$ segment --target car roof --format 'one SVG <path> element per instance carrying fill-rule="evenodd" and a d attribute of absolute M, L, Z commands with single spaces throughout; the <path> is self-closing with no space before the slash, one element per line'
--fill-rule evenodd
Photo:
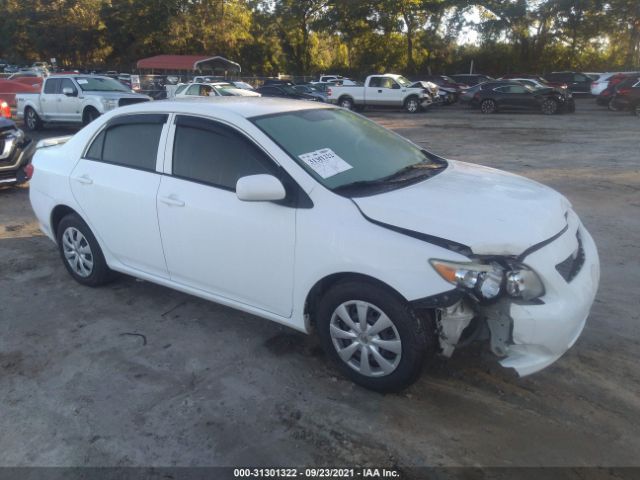
<path fill-rule="evenodd" d="M 169 112 L 192 114 L 209 114 L 213 115 L 220 114 L 236 115 L 245 118 L 249 118 L 292 111 L 309 110 L 323 108 L 337 108 L 337 107 L 317 102 L 264 97 L 225 97 L 203 98 L 184 98 L 140 103 L 125 107 L 118 108 L 116 112 L 129 113 L 144 113 Z"/>

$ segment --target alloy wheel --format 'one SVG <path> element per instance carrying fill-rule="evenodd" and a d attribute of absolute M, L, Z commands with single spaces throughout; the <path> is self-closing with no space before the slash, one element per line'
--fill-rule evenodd
<path fill-rule="evenodd" d="M 495 102 L 492 100 L 486 100 L 481 103 L 481 112 L 484 113 L 488 114 L 489 113 L 493 113 L 495 110 Z"/>
<path fill-rule="evenodd" d="M 384 312 L 374 305 L 368 302 L 357 300 L 350 300 L 339 305 L 332 314 L 329 327 L 331 339 L 334 347 L 340 359 L 359 374 L 369 377 L 380 377 L 388 375 L 395 371 L 400 361 L 402 354 L 402 345 L 399 333 L 391 319 Z"/>
<path fill-rule="evenodd" d="M 546 100 L 542 103 L 541 108 L 543 113 L 546 114 L 554 114 L 557 110 L 557 103 L 553 100 Z"/>
<path fill-rule="evenodd" d="M 418 109 L 418 103 L 415 99 L 411 99 L 407 101 L 407 105 L 406 108 L 409 113 L 415 113 Z"/>
<path fill-rule="evenodd" d="M 28 126 L 30 130 L 34 130 L 36 126 L 37 121 L 35 115 L 36 115 L 34 111 L 30 109 L 29 109 L 27 113 L 27 119 L 26 117 L 27 126 Z"/>
<path fill-rule="evenodd" d="M 85 278 L 92 274 L 94 257 L 89 244 L 84 235 L 77 229 L 73 227 L 68 227 L 63 233 L 62 237 L 63 251 L 65 259 L 73 271 L 81 277 Z"/>
<path fill-rule="evenodd" d="M 353 105 L 352 101 L 348 99 L 345 99 L 341 101 L 340 106 L 343 108 L 347 109 L 351 109 L 353 106 Z"/>

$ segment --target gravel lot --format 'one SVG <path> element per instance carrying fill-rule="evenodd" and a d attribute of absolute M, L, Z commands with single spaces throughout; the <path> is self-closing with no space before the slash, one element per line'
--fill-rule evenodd
<path fill-rule="evenodd" d="M 369 112 L 369 117 L 443 156 L 504 169 L 542 182 L 567 195 L 598 244 L 602 265 L 601 287 L 586 328 L 574 348 L 552 367 L 524 380 L 499 367 L 486 348 L 477 347 L 458 352 L 451 360 L 431 364 L 418 382 L 402 394 L 382 395 L 367 391 L 336 375 L 313 339 L 267 321 L 133 278 L 123 278 L 105 288 L 89 289 L 76 284 L 63 268 L 54 244 L 39 234 L 28 203 L 28 188 L 0 188 L 0 432 L 0 465 L 115 466 L 271 465 L 280 466 L 328 465 L 535 466 L 640 466 L 640 369 L 637 362 L 640 344 L 640 247 L 640 119 L 598 108 L 591 99 L 577 101 L 577 114 L 551 117 L 528 113 L 484 115 L 455 106 L 413 115 L 397 112 Z M 74 130 L 46 130 L 43 135 L 61 135 Z"/>

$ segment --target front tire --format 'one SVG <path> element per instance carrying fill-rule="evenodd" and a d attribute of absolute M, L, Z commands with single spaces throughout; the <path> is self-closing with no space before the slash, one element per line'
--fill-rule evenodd
<path fill-rule="evenodd" d="M 36 131 L 42 129 L 42 122 L 40 118 L 33 108 L 27 107 L 24 112 L 25 124 L 27 130 L 32 131 Z"/>
<path fill-rule="evenodd" d="M 406 112 L 413 114 L 417 113 L 420 109 L 420 103 L 417 97 L 409 97 L 405 102 L 404 108 L 405 107 Z"/>
<path fill-rule="evenodd" d="M 316 311 L 317 328 L 323 348 L 344 374 L 354 382 L 368 389 L 383 392 L 399 391 L 412 384 L 419 376 L 426 357 L 435 355 L 434 330 L 428 328 L 429 323 L 419 318 L 403 300 L 387 289 L 371 283 L 350 281 L 337 284 L 328 290 L 322 298 Z"/>
<path fill-rule="evenodd" d="M 96 109 L 92 107 L 89 107 L 84 111 L 83 116 L 83 126 L 85 126 L 89 124 L 95 120 L 100 116 L 100 114 Z"/>
<path fill-rule="evenodd" d="M 108 267 L 101 249 L 95 237 L 86 223 L 77 215 L 77 214 L 73 213 L 64 217 L 60 222 L 56 230 L 56 236 L 60 254 L 63 262 L 67 270 L 76 281 L 83 285 L 94 287 L 106 284 L 114 278 L 114 272 Z"/>

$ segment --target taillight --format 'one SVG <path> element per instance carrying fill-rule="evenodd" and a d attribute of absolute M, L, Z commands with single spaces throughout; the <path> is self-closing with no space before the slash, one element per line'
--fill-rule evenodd
<path fill-rule="evenodd" d="M 631 91 L 631 89 L 629 88 L 622 88 L 617 91 L 617 93 L 620 95 L 628 95 Z"/>
<path fill-rule="evenodd" d="M 26 180 L 30 180 L 33 176 L 34 171 L 34 167 L 32 163 L 28 163 L 23 169 L 25 174 Z"/>
<path fill-rule="evenodd" d="M 11 118 L 11 111 L 9 106 L 7 102 L 3 100 L 0 104 L 0 117 Z"/>
<path fill-rule="evenodd" d="M 330 96 L 332 95 L 332 90 L 331 88 L 327 88 L 327 95 Z"/>

